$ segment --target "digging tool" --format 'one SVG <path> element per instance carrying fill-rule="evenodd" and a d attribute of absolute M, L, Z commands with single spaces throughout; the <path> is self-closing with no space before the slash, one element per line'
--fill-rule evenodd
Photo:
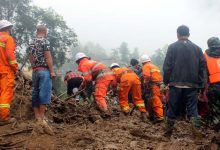
<path fill-rule="evenodd" d="M 81 89 L 81 90 L 78 91 L 79 91 L 72 95 L 66 98 L 64 101 L 66 101 L 69 100 L 71 98 L 75 97 L 75 96 L 79 95 L 81 92 L 85 91 L 86 87 L 82 88 L 83 85 L 82 84 L 80 85 L 79 89 Z M 84 78 L 82 83 L 84 82 Z M 81 88 L 82 88 L 82 89 Z"/>
<path fill-rule="evenodd" d="M 66 94 L 66 91 L 57 96 L 59 98 Z"/>
<path fill-rule="evenodd" d="M 70 100 L 69 99 L 74 97 L 78 95 L 85 90 L 83 89 L 74 94 L 68 97 L 67 97 L 64 101 Z"/>

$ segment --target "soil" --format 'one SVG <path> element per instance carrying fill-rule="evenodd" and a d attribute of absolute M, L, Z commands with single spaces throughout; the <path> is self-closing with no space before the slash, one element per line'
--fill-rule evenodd
<path fill-rule="evenodd" d="M 48 134 L 37 127 L 31 107 L 31 82 L 30 78 L 24 75 L 21 75 L 16 82 L 15 93 L 15 98 L 11 110 L 12 110 L 11 115 L 17 119 L 16 123 L 3 126 L 0 126 L 0 149 L 39 149 L 41 150 L 46 149 L 57 150 L 55 149 L 67 150 L 71 149 L 76 150 L 95 150 L 99 149 L 112 150 L 120 150 L 124 149 L 135 150 L 179 150 L 183 149 L 192 150 L 196 149 L 201 150 L 216 150 L 220 149 L 220 135 L 212 130 L 204 126 L 201 128 L 204 134 L 202 138 L 195 138 L 192 133 L 190 123 L 186 121 L 178 121 L 175 125 L 175 129 L 170 139 L 163 136 L 165 129 L 165 123 L 154 124 L 149 121 L 147 122 L 141 122 L 139 113 L 136 109 L 132 115 L 133 116 L 126 116 L 121 113 L 117 105 L 110 105 L 110 109 L 113 115 L 109 116 L 101 114 L 96 108 L 95 104 L 86 102 L 77 103 L 73 99 L 68 102 L 62 102 L 54 93 L 52 100 L 52 104 L 48 107 L 47 112 L 48 121 L 54 132 L 53 136 Z"/>

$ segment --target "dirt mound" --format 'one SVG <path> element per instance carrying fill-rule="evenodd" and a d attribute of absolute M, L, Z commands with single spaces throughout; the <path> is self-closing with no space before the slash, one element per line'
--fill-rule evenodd
<path fill-rule="evenodd" d="M 31 78 L 24 75 L 21 75 L 17 81 L 15 89 L 16 93 L 14 102 L 12 108 L 12 115 L 17 118 L 18 122 L 16 124 L 12 124 L 5 126 L 0 126 L 0 149 L 75 149 L 79 150 L 90 149 L 97 149 L 116 150 L 127 149 L 142 150 L 140 149 L 156 150 L 171 149 L 169 150 L 184 149 L 192 150 L 197 149 L 218 149 L 219 139 L 218 135 L 208 128 L 203 128 L 205 135 L 204 139 L 196 140 L 193 136 L 190 129 L 190 123 L 185 121 L 180 121 L 175 124 L 175 131 L 170 139 L 165 138 L 163 135 L 165 124 L 152 124 L 151 122 L 145 123 L 140 121 L 140 115 L 138 111 L 134 111 L 133 116 L 125 116 L 117 111 L 117 106 L 111 106 L 110 108 L 111 112 L 114 112 L 112 116 L 105 116 L 98 111 L 94 103 L 84 102 L 77 102 L 73 100 L 66 102 L 61 101 L 57 96 L 53 95 L 52 104 L 48 107 L 47 114 L 51 126 L 54 132 L 54 135 L 49 135 L 35 129 L 36 124 L 33 117 L 33 113 L 31 109 Z"/>

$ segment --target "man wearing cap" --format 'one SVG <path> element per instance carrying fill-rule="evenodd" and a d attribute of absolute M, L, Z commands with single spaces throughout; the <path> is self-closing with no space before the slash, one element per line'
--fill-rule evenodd
<path fill-rule="evenodd" d="M 50 49 L 48 40 L 46 39 L 47 35 L 47 30 L 46 26 L 42 25 L 38 25 L 37 28 L 37 33 L 36 38 L 33 39 L 29 46 L 29 58 L 33 72 L 32 74 L 32 78 L 33 84 L 32 83 L 33 88 L 32 95 L 32 105 L 37 123 L 46 127 L 47 131 L 49 132 L 51 131 L 46 121 L 45 116 L 46 105 L 50 104 L 51 100 L 52 88 L 52 78 L 55 78 L 55 73 L 53 67 L 53 62 Z"/>
<path fill-rule="evenodd" d="M 87 86 L 90 82 L 95 81 L 95 100 L 97 104 L 99 109 L 103 114 L 104 115 L 108 115 L 108 108 L 105 97 L 106 97 L 108 89 L 111 85 L 115 86 L 116 84 L 115 78 L 112 72 L 107 66 L 102 63 L 92 60 L 82 52 L 78 52 L 75 56 L 75 60 L 78 65 L 78 71 L 81 72 L 85 80 L 84 79 L 85 83 L 83 83 Z"/>
<path fill-rule="evenodd" d="M 207 40 L 208 48 L 205 52 L 204 54 L 207 66 L 207 68 L 208 84 L 209 84 L 207 96 L 208 96 L 210 113 L 210 117 L 212 124 L 213 126 L 214 124 L 214 128 L 216 131 L 220 131 L 220 41 L 218 37 L 212 37 Z"/>
<path fill-rule="evenodd" d="M 136 59 L 132 59 L 130 60 L 130 64 L 129 68 L 132 69 L 139 77 L 143 76 L 141 74 L 142 72 L 140 64 L 139 66 L 139 61 Z"/>
<path fill-rule="evenodd" d="M 0 125 L 3 125 L 11 123 L 16 121 L 15 118 L 10 118 L 10 106 L 14 95 L 14 91 L 13 91 L 15 75 L 18 73 L 18 66 L 14 52 L 15 52 L 16 46 L 15 42 L 12 36 L 10 36 L 11 30 L 13 26 L 9 21 L 5 20 L 0 20 Z"/>
<path fill-rule="evenodd" d="M 167 116 L 167 130 L 164 134 L 170 136 L 172 133 L 175 120 L 180 116 L 182 112 L 186 111 L 191 120 L 192 124 L 193 133 L 198 133 L 197 130 L 200 126 L 200 120 L 198 116 L 197 103 L 197 96 L 198 90 L 204 87 L 204 78 L 205 62 L 204 58 L 203 53 L 200 47 L 199 47 L 188 39 L 190 34 L 189 29 L 186 25 L 182 25 L 177 28 L 177 35 L 178 41 L 177 41 L 169 46 L 164 63 L 163 67 L 164 77 L 163 77 L 165 85 L 169 85 L 170 90 L 169 91 L 169 98 Z"/>

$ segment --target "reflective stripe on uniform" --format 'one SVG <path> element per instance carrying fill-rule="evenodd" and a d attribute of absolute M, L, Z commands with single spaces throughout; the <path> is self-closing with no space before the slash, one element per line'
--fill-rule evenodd
<path fill-rule="evenodd" d="M 0 42 L 0 47 L 5 47 L 5 43 Z"/>
<path fill-rule="evenodd" d="M 129 106 L 124 106 L 126 107 L 122 107 L 123 112 L 124 111 L 128 111 L 130 109 Z"/>
<path fill-rule="evenodd" d="M 151 69 L 150 72 L 160 72 L 160 70 L 158 69 Z"/>
<path fill-rule="evenodd" d="M 135 73 L 131 70 L 126 70 L 122 72 L 122 75 L 129 73 Z"/>
<path fill-rule="evenodd" d="M 145 107 L 145 104 L 143 103 L 139 104 L 136 104 L 137 107 Z"/>
<path fill-rule="evenodd" d="M 96 63 L 91 70 L 92 73 L 100 64 L 101 66 L 101 63 L 100 63 Z"/>
<path fill-rule="evenodd" d="M 97 79 L 104 76 L 109 75 L 113 75 L 113 73 L 111 72 L 103 72 L 105 73 L 101 73 L 95 78 Z"/>
<path fill-rule="evenodd" d="M 89 71 L 87 72 L 83 72 L 82 75 L 84 76 L 92 73 L 93 72 Z"/>
<path fill-rule="evenodd" d="M 8 104 L 0 104 L 0 108 L 10 108 L 10 105 Z"/>
<path fill-rule="evenodd" d="M 17 61 L 15 60 L 11 61 L 9 61 L 9 64 L 14 65 L 12 64 L 17 64 Z"/>
<path fill-rule="evenodd" d="M 82 75 L 84 76 L 89 74 L 93 74 L 91 73 L 102 63 L 96 63 L 91 69 L 91 70 L 87 72 L 83 72 Z"/>

